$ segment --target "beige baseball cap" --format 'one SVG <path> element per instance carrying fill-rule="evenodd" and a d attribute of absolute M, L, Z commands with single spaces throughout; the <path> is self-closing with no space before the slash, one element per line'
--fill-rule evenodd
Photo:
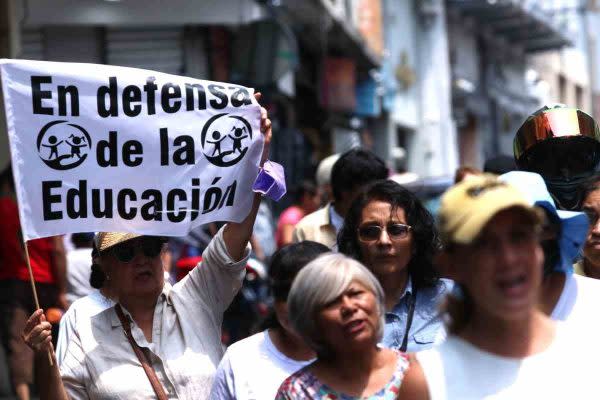
<path fill-rule="evenodd" d="M 484 175 L 471 177 L 451 187 L 442 197 L 438 217 L 438 226 L 443 243 L 470 244 L 474 240 L 489 221 L 499 212 L 514 207 L 519 207 L 532 217 L 532 221 L 536 224 L 542 223 L 543 214 L 531 205 L 521 191 L 507 183 L 500 181 L 495 175 L 485 174 Z"/>

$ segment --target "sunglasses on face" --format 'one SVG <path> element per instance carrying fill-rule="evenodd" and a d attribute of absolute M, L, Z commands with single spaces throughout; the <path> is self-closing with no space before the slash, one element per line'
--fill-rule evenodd
<path fill-rule="evenodd" d="M 392 241 L 393 240 L 399 240 L 407 237 L 412 227 L 408 225 L 399 223 L 395 223 L 393 224 L 389 224 L 385 227 L 377 225 L 368 225 L 362 226 L 358 228 L 358 237 L 360 241 L 367 242 L 371 242 L 379 240 L 381 236 L 382 231 L 385 230 Z"/>
<path fill-rule="evenodd" d="M 161 253 L 164 240 L 158 237 L 145 237 L 140 240 L 136 240 L 117 245 L 112 251 L 117 260 L 123 263 L 130 263 L 135 257 L 137 248 L 140 248 L 145 257 L 152 258 L 156 257 Z"/>

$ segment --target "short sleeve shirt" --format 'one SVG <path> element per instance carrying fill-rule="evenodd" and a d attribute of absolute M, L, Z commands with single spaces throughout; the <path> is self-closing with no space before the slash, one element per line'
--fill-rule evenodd
<path fill-rule="evenodd" d="M 263 331 L 233 344 L 228 348 L 218 368 L 210 399 L 219 400 L 250 400 L 273 399 L 280 385 L 288 376 L 314 361 L 299 361 L 291 359 L 279 351 L 270 339 L 268 331 Z"/>

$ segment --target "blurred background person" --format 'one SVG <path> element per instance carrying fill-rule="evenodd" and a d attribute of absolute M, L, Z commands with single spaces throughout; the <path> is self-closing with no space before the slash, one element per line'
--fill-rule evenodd
<path fill-rule="evenodd" d="M 266 330 L 233 344 L 228 348 L 218 367 L 210 398 L 224 400 L 233 400 L 270 399 L 274 398 L 281 383 L 290 375 L 313 361 L 316 356 L 314 352 L 292 328 L 289 319 L 287 299 L 293 281 L 298 272 L 308 263 L 320 255 L 330 251 L 324 244 L 308 241 L 285 245 L 275 253 L 270 264 L 269 273 L 270 286 L 274 299 L 273 311 L 266 321 Z"/>
<path fill-rule="evenodd" d="M 592 117 L 580 110 L 561 104 L 551 104 L 543 107 L 530 115 L 518 130 L 514 139 L 514 157 L 520 170 L 535 172 L 542 176 L 559 209 L 580 211 L 582 203 L 581 192 L 582 185 L 589 180 L 597 170 L 600 164 L 600 130 L 596 122 Z"/>
<path fill-rule="evenodd" d="M 588 217 L 590 225 L 584 248 L 582 259 L 575 265 L 575 273 L 584 276 L 596 279 L 600 279 L 600 225 L 599 221 L 600 213 L 600 174 L 595 174 L 589 181 L 584 184 L 581 190 L 582 202 L 582 210 Z"/>
<path fill-rule="evenodd" d="M 94 234 L 92 233 L 75 233 L 69 236 L 73 246 L 71 250 L 67 251 L 67 291 L 66 296 L 69 307 L 75 300 L 88 295 L 94 290 L 90 284 L 90 263 Z"/>
<path fill-rule="evenodd" d="M 280 215 L 277 224 L 275 236 L 278 249 L 287 244 L 292 243 L 292 234 L 296 225 L 303 217 L 316 211 L 321 206 L 321 197 L 318 189 L 311 181 L 304 181 L 295 187 L 293 192 L 294 196 L 294 201 L 293 205 L 285 209 Z"/>
<path fill-rule="evenodd" d="M 262 198 L 253 228 L 253 233 L 250 239 L 252 250 L 246 266 L 246 272 L 243 285 L 224 314 L 222 330 L 222 343 L 227 346 L 256 332 L 257 324 L 263 319 L 268 310 L 268 291 L 266 263 L 276 248 L 273 226 L 272 215 L 266 199 Z M 174 270 L 171 276 L 176 275 L 175 281 L 181 281 L 202 259 L 202 253 L 214 235 L 224 224 L 220 222 L 203 225 L 191 231 L 184 237 L 169 238 L 168 248 L 173 248 Z"/>
<path fill-rule="evenodd" d="M 406 356 L 398 351 L 380 347 L 378 343 L 382 338 L 385 303 L 383 289 L 372 273 L 357 261 L 341 254 L 328 254 L 317 258 L 300 271 L 293 284 L 288 299 L 289 317 L 293 327 L 318 356 L 316 361 L 298 371 L 285 380 L 279 389 L 276 399 L 332 399 L 395 398 L 404 376 L 408 364 Z"/>
<path fill-rule="evenodd" d="M 449 295 L 447 309 L 449 336 L 441 346 L 417 353 L 412 360 L 398 398 L 415 400 L 426 399 L 481 399 L 568 398 L 597 398 L 598 391 L 593 372 L 581 359 L 588 343 L 580 347 L 574 342 L 578 331 L 559 327 L 537 307 L 542 282 L 544 255 L 539 239 L 543 218 L 518 189 L 491 176 L 485 176 L 466 180 L 450 189 L 443 197 L 439 220 L 444 247 L 439 259 L 461 289 L 460 294 Z M 569 368 L 556 368 L 555 365 L 569 365 Z"/>
<path fill-rule="evenodd" d="M 70 306 L 61 319 L 59 329 L 55 353 L 58 365 L 60 366 L 66 354 L 67 348 L 74 336 L 82 329 L 90 329 L 91 318 L 101 312 L 109 308 L 114 306 L 117 297 L 113 285 L 114 281 L 107 280 L 105 274 L 99 264 L 99 255 L 96 244 L 92 240 L 92 248 L 89 255 L 87 268 L 89 284 L 92 289 L 89 294 L 74 301 Z"/>
<path fill-rule="evenodd" d="M 275 238 L 274 223 L 268 199 L 263 198 L 259 207 L 250 241 L 252 249 L 247 265 L 242 287 L 224 314 L 222 341 L 225 346 L 245 338 L 257 332 L 259 325 L 265 318 L 268 312 L 269 302 L 268 272 L 267 267 L 273 254 L 277 249 Z"/>
<path fill-rule="evenodd" d="M 566 325 L 579 331 L 580 338 L 594 343 L 596 337 L 600 332 L 600 321 L 595 310 L 596 304 L 600 303 L 600 281 L 574 274 L 573 263 L 580 255 L 588 234 L 589 221 L 584 213 L 564 210 L 557 210 L 552 198 L 541 176 L 537 174 L 523 171 L 514 171 L 499 177 L 501 181 L 506 182 L 519 189 L 531 205 L 537 206 L 544 212 L 545 218 L 541 235 L 540 241 L 544 254 L 544 278 L 542 284 L 539 304 L 542 311 L 555 320 L 563 321 Z"/>
<path fill-rule="evenodd" d="M 514 157 L 506 155 L 498 155 L 485 160 L 484 165 L 483 172 L 489 173 L 497 175 L 501 175 L 518 169 L 514 159 Z"/>
<path fill-rule="evenodd" d="M 445 295 L 452 287 L 452 282 L 440 278 L 433 265 L 433 258 L 439 248 L 439 239 L 432 215 L 427 211 L 415 195 L 400 185 L 390 180 L 375 182 L 356 198 L 347 215 L 338 239 L 339 251 L 361 262 L 377 277 L 385 293 L 385 327 L 383 342 L 385 346 L 411 352 L 425 349 L 444 339 L 443 324 L 438 311 L 438 305 Z"/>
<path fill-rule="evenodd" d="M 326 157 L 320 161 L 317 168 L 315 177 L 318 188 L 320 190 L 322 197 L 322 204 L 326 204 L 333 200 L 333 195 L 331 185 L 331 175 L 333 166 L 340 156 L 341 155 L 336 153 Z"/>
<path fill-rule="evenodd" d="M 461 182 L 463 180 L 467 177 L 481 175 L 482 171 L 476 168 L 468 166 L 464 166 L 460 167 L 455 171 L 454 182 L 455 183 Z"/>
<path fill-rule="evenodd" d="M 600 325 L 593 316 L 597 315 L 590 305 L 598 303 L 600 288 L 596 282 L 583 276 L 585 264 L 592 271 L 594 249 L 595 212 L 594 207 L 595 176 L 600 162 L 600 131 L 596 122 L 591 116 L 575 108 L 571 108 L 562 104 L 554 104 L 543 107 L 528 117 L 519 129 L 514 140 L 514 155 L 519 168 L 539 173 L 545 181 L 548 191 L 552 198 L 547 200 L 548 204 L 555 202 L 563 226 L 559 231 L 561 238 L 570 237 L 573 244 L 569 246 L 561 245 L 561 253 L 566 251 L 570 256 L 568 261 L 563 262 L 564 266 L 548 274 L 544 282 L 543 308 L 552 318 L 566 321 L 571 325 L 581 326 L 581 334 L 588 334 L 592 338 Z M 516 184 L 526 193 L 532 193 L 536 184 L 524 182 L 521 178 L 510 183 Z M 575 269 L 579 274 L 573 275 L 572 261 L 577 257 L 584 241 L 583 259 L 575 265 Z M 547 259 L 557 257 L 549 253 L 548 240 L 544 248 Z M 585 211 L 589 218 L 566 211 L 561 210 Z M 586 230 L 589 222 L 589 230 L 586 237 L 582 230 Z M 573 252 L 573 246 L 577 247 L 577 252 Z"/>
<path fill-rule="evenodd" d="M 253 230 L 253 241 L 250 242 L 254 247 L 257 243 L 260 246 L 261 254 L 256 257 L 263 263 L 268 263 L 272 255 L 277 249 L 275 238 L 275 225 L 273 215 L 267 199 L 263 199 L 258 212 Z M 257 251 L 253 249 L 255 255 Z"/>
<path fill-rule="evenodd" d="M 30 314 L 36 309 L 26 262 L 26 258 L 20 224 L 15 189 L 11 168 L 9 165 L 0 175 L 0 180 L 3 191 L 0 195 L 0 264 L 0 300 L 1 336 L 7 358 L 13 389 L 18 399 L 30 399 L 30 386 L 33 382 L 34 354 L 21 338 L 21 333 Z M 49 318 L 53 324 L 58 324 L 62 310 L 67 309 L 66 290 L 66 257 L 61 236 L 44 238 L 27 241 L 30 263 L 35 281 L 40 306 L 49 311 Z"/>
<path fill-rule="evenodd" d="M 316 241 L 332 248 L 336 245 L 336 237 L 343 224 L 347 212 L 353 200 L 364 186 L 376 180 L 385 179 L 388 175 L 388 171 L 384 162 L 372 152 L 358 148 L 349 151 L 341 155 L 334 165 L 331 174 L 331 184 L 333 195 L 333 201 L 322 208 L 304 217 L 296 226 L 293 233 L 294 242 L 306 240 Z"/>

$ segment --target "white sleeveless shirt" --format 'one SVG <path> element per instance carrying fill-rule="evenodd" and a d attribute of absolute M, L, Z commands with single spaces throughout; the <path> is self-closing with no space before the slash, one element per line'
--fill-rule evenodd
<path fill-rule="evenodd" d="M 450 335 L 440 346 L 415 354 L 422 368 L 427 382 L 430 400 L 519 399 L 600 399 L 600 386 L 593 376 L 598 362 L 598 351 L 589 348 L 598 346 L 577 346 L 577 336 L 566 334 L 564 326 L 559 326 L 552 344 L 543 352 L 524 358 L 512 358 L 500 356 L 484 351 L 455 335 Z"/>

